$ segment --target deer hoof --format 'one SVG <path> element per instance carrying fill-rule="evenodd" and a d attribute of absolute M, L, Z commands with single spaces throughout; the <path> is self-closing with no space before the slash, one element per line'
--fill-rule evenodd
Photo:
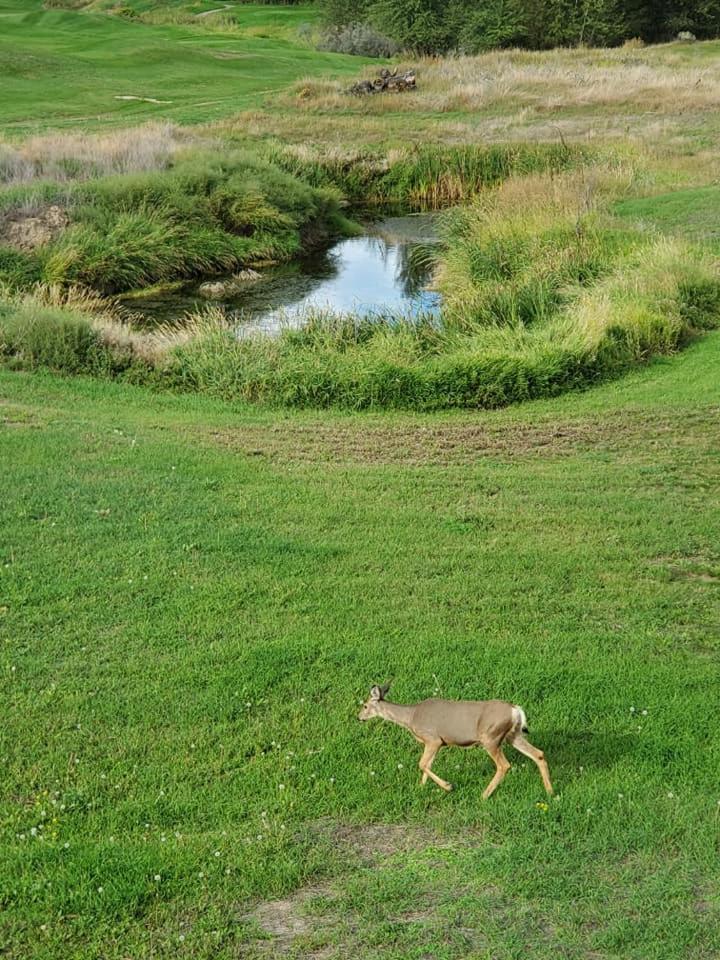
<path fill-rule="evenodd" d="M 451 792 L 453 789 L 453 785 L 449 783 L 445 783 L 443 787 L 443 789 L 447 792 Z"/>

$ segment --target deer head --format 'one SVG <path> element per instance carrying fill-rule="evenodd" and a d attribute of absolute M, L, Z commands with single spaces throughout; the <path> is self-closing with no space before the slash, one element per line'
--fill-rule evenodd
<path fill-rule="evenodd" d="M 375 685 L 371 688 L 369 698 L 364 704 L 358 716 L 359 721 L 365 721 L 377 716 L 381 715 L 378 706 L 381 701 L 383 701 L 390 687 L 390 681 L 382 686 Z"/>

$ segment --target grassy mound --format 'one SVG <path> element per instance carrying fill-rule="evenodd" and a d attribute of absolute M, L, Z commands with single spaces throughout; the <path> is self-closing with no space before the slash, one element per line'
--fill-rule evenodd
<path fill-rule="evenodd" d="M 34 134 L 40 129 L 74 126 L 81 120 L 84 128 L 118 126 L 160 117 L 182 123 L 203 123 L 260 105 L 267 96 L 304 76 L 350 76 L 365 59 L 315 51 L 297 40 L 297 27 L 313 15 L 302 9 L 276 14 L 265 6 L 234 4 L 230 17 L 222 15 L 223 1 L 208 4 L 106 3 L 82 4 L 88 12 L 81 12 L 72 0 L 45 4 L 40 0 L 0 0 L 0 73 L 3 78 L 3 105 L 0 128 L 7 135 Z M 217 15 L 197 18 L 196 14 L 213 8 L 221 10 Z M 121 15 L 108 16 L 108 7 Z M 122 16 L 136 9 L 138 16 Z M 142 22 L 145 17 L 161 22 Z"/>
<path fill-rule="evenodd" d="M 257 260 L 288 260 L 306 244 L 352 228 L 340 212 L 337 191 L 310 187 L 289 174 L 247 152 L 227 149 L 221 152 L 195 149 L 169 157 L 165 169 L 131 172 L 92 179 L 34 183 L 7 188 L 0 195 L 0 220 L 57 206 L 65 210 L 70 223 L 54 240 L 27 254 L 0 245 L 0 278 L 20 287 L 29 275 L 52 284 L 80 284 L 108 294 L 167 280 L 228 271 Z"/>

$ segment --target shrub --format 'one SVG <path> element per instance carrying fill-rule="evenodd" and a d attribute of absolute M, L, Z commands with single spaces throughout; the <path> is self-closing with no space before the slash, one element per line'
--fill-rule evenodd
<path fill-rule="evenodd" d="M 327 51 L 360 56 L 382 58 L 389 58 L 398 53 L 400 48 L 397 43 L 376 30 L 371 25 L 362 23 L 350 23 L 345 25 L 331 26 L 323 31 L 317 43 L 317 49 Z"/>

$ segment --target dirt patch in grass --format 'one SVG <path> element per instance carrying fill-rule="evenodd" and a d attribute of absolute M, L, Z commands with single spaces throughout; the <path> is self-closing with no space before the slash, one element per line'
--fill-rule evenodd
<path fill-rule="evenodd" d="M 4 217 L 0 220 L 0 241 L 20 250 L 29 252 L 54 240 L 69 225 L 69 218 L 65 210 L 57 205 L 51 205 L 29 212 L 17 211 Z"/>
<path fill-rule="evenodd" d="M 652 456 L 654 450 L 687 447 L 699 451 L 714 445 L 712 423 L 716 422 L 720 407 L 688 411 L 652 417 L 636 412 L 613 413 L 601 418 L 531 423 L 501 421 L 433 423 L 429 422 L 389 424 L 359 417 L 348 423 L 319 421 L 299 423 L 288 420 L 272 426 L 256 425 L 214 431 L 202 435 L 213 444 L 231 448 L 245 455 L 295 462 L 318 462 L 421 465 L 469 464 L 485 456 L 503 459 L 568 456 L 583 450 L 618 453 L 634 450 L 638 456 L 642 439 L 643 456 Z"/>
<path fill-rule="evenodd" d="M 334 901 L 337 895 L 333 882 L 327 882 L 304 886 L 285 898 L 257 903 L 243 918 L 259 931 L 255 939 L 250 933 L 244 956 L 266 957 L 292 955 L 320 959 L 343 954 L 342 949 L 328 946 L 324 942 L 337 931 L 339 920 L 333 916 L 313 916 L 308 909 L 309 902 L 321 900 Z M 321 819 L 305 826 L 306 832 L 317 841 L 327 841 L 361 871 L 382 869 L 383 863 L 396 855 L 424 851 L 429 849 L 441 851 L 479 842 L 482 838 L 480 832 L 469 829 L 463 832 L 462 838 L 446 837 L 430 827 L 402 824 L 343 824 L 330 819 Z M 433 906 L 430 902 L 425 909 L 416 909 L 397 918 L 398 923 L 426 923 L 433 917 Z"/>
<path fill-rule="evenodd" d="M 315 839 L 325 839 L 354 858 L 364 862 L 375 862 L 379 858 L 387 858 L 399 853 L 405 853 L 424 850 L 431 847 L 435 849 L 448 849 L 458 846 L 459 840 L 445 837 L 430 827 L 417 825 L 399 824 L 344 824 L 328 819 L 321 819 L 309 825 L 306 830 Z M 477 842 L 481 835 L 469 829 L 464 835 L 464 842 Z"/>

